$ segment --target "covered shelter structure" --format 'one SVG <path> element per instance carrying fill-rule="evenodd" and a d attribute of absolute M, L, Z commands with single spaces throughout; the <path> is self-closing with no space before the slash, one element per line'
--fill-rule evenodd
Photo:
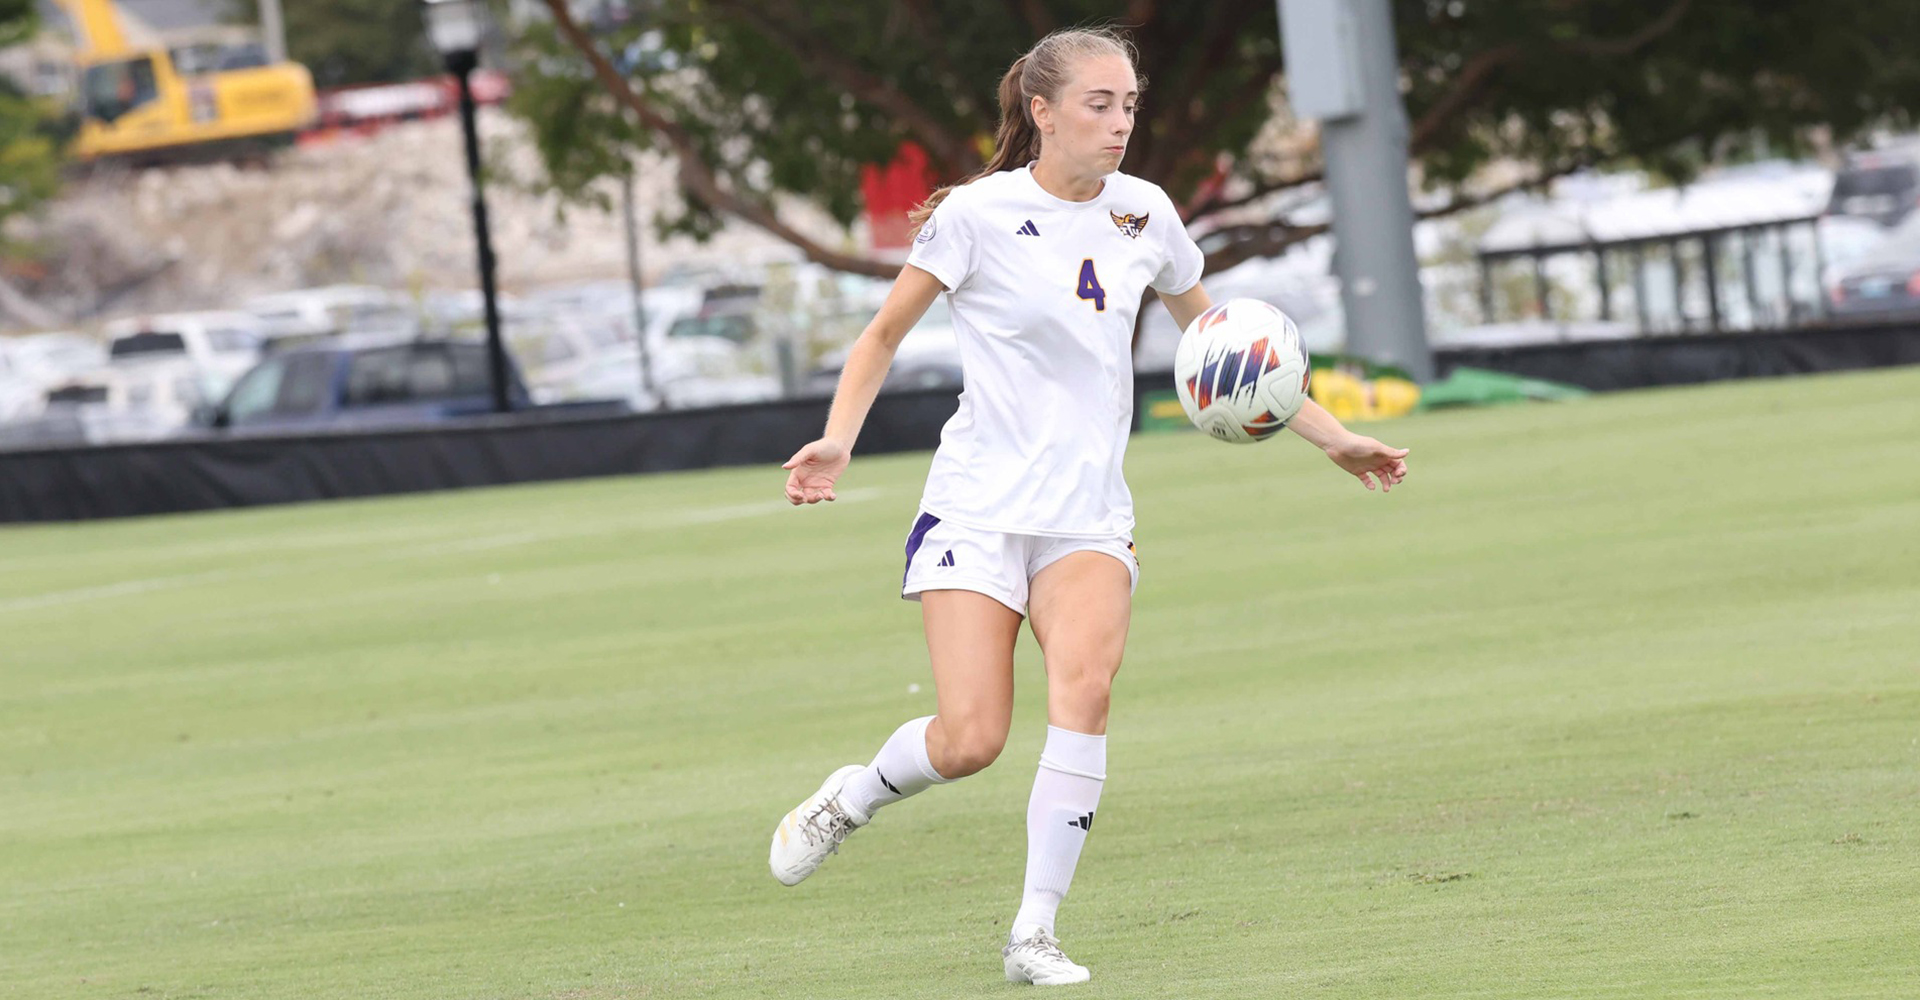
<path fill-rule="evenodd" d="M 1828 262 L 1820 222 L 1831 188 L 1831 173 L 1803 168 L 1769 171 L 1682 188 L 1645 189 L 1530 202 L 1507 211 L 1476 241 L 1482 321 L 1487 324 L 1547 325 L 1609 338 L 1637 335 L 1711 333 L 1794 328 L 1826 317 L 1822 277 Z"/>

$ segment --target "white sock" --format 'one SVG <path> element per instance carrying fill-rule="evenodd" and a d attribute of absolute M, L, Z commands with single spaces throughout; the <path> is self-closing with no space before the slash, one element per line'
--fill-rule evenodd
<path fill-rule="evenodd" d="M 926 731 L 934 715 L 908 721 L 896 730 L 865 769 L 849 777 L 839 794 L 841 803 L 856 815 L 855 820 L 863 824 L 870 820 L 874 811 L 915 794 L 934 784 L 946 783 L 953 779 L 943 778 L 931 765 L 926 740 Z"/>
<path fill-rule="evenodd" d="M 1106 736 L 1079 733 L 1050 726 L 1031 795 L 1028 814 L 1028 856 L 1023 901 L 1013 923 L 1013 940 L 1023 940 L 1037 929 L 1053 935 L 1057 910 L 1069 887 L 1085 840 L 1090 831 L 1106 774 Z"/>

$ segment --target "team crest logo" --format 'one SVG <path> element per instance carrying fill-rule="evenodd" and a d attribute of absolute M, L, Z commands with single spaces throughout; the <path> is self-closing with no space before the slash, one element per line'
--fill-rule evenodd
<path fill-rule="evenodd" d="M 1138 215 L 1130 214 L 1122 215 L 1109 210 L 1113 222 L 1120 231 L 1131 238 L 1138 238 L 1143 232 L 1149 221 L 1149 215 L 1145 214 Z"/>

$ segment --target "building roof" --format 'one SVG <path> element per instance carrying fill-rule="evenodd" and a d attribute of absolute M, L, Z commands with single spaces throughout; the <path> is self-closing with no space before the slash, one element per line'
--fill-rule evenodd
<path fill-rule="evenodd" d="M 1818 216 L 1826 205 L 1832 184 L 1832 173 L 1821 168 L 1792 165 L 1764 165 L 1697 182 L 1687 187 L 1628 191 L 1597 190 L 1584 197 L 1531 199 L 1505 213 L 1480 239 L 1476 248 L 1483 256 L 1587 248 L 1602 245 L 1657 241 L 1740 228 L 1798 222 Z"/>

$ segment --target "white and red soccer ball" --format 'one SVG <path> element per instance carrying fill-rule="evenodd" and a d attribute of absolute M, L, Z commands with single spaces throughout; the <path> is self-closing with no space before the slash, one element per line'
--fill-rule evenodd
<path fill-rule="evenodd" d="M 1192 423 L 1215 438 L 1232 443 L 1254 443 L 1278 433 L 1298 413 L 1308 396 L 1310 371 L 1308 355 L 1295 323 L 1276 307 L 1257 299 L 1239 298 L 1216 304 L 1199 316 L 1184 331 L 1175 358 L 1175 382 L 1180 400 Z"/>

